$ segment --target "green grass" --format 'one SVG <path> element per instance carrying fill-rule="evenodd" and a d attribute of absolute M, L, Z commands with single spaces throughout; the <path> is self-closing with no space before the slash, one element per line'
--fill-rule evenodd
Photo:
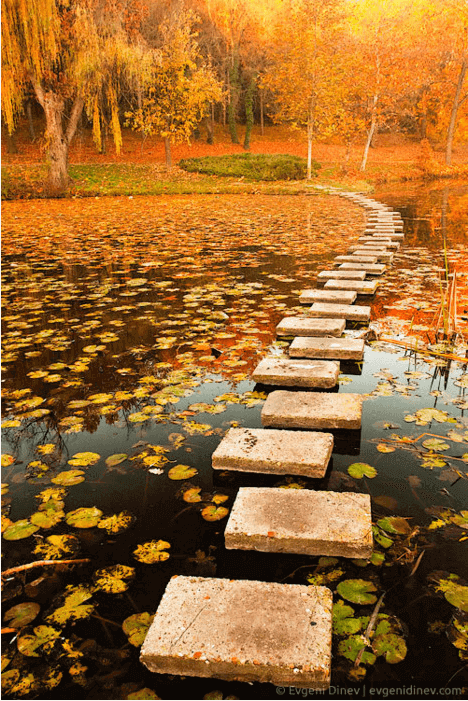
<path fill-rule="evenodd" d="M 221 177 L 244 178 L 251 181 L 301 180 L 306 177 L 307 171 L 306 159 L 296 156 L 279 154 L 273 155 L 245 153 L 232 155 L 184 159 L 179 162 L 179 166 L 189 172 L 194 172 Z M 312 166 L 313 174 L 316 175 L 317 171 L 321 166 L 318 162 L 313 161 Z"/>

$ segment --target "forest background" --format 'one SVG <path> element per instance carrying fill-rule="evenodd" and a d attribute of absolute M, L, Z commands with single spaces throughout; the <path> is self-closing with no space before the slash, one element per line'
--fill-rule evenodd
<path fill-rule="evenodd" d="M 465 0 L 264 0 L 31 0 L 2 0 L 2 120 L 4 160 L 2 195 L 6 198 L 76 195 L 262 191 L 294 192 L 305 185 L 287 163 L 277 176 L 282 185 L 251 182 L 251 159 L 243 159 L 243 170 L 220 182 L 209 170 L 203 175 L 172 166 L 181 158 L 242 153 L 286 154 L 307 157 L 305 177 L 328 181 L 336 179 L 362 187 L 368 183 L 429 177 L 467 175 L 468 95 L 468 5 Z"/>

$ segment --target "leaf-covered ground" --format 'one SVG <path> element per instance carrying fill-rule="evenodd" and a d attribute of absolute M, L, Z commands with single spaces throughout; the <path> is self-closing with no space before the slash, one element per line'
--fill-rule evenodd
<path fill-rule="evenodd" d="M 10 698 L 201 698 L 215 690 L 251 699 L 252 687 L 207 680 L 182 680 L 151 676 L 138 663 L 138 650 L 166 583 L 174 573 L 329 585 L 335 592 L 334 681 L 343 685 L 362 684 L 363 678 L 383 687 L 403 682 L 423 653 L 420 680 L 434 679 L 440 687 L 462 666 L 466 650 L 467 570 L 460 555 L 468 537 L 466 512 L 468 443 L 466 364 L 433 356 L 423 358 L 377 341 L 367 347 L 364 365 L 343 364 L 339 390 L 366 393 L 363 431 L 359 435 L 337 434 L 332 465 L 323 481 L 212 473 L 210 456 L 230 425 L 258 426 L 266 388 L 254 386 L 248 376 L 266 352 L 283 353 L 286 344 L 275 341 L 274 326 L 287 313 L 304 313 L 297 303 L 299 290 L 314 285 L 315 275 L 356 238 L 364 223 L 363 212 L 336 198 L 317 196 L 277 197 L 222 196 L 206 198 L 130 198 L 6 203 L 3 209 L 3 508 L 4 570 L 43 560 L 77 561 L 77 565 L 51 564 L 8 574 L 4 594 L 4 656 L 4 694 Z M 238 487 L 253 484 L 370 492 L 373 498 L 375 552 L 369 562 L 224 551 L 224 525 Z M 441 266 L 440 243 L 426 249 L 415 239 L 410 250 L 401 250 L 374 308 L 374 319 L 394 333 L 415 333 L 410 302 L 398 327 L 397 317 L 382 319 L 379 311 L 410 295 L 426 310 L 435 305 L 436 269 Z M 452 262 L 466 271 L 467 247 L 461 242 L 451 251 Z M 255 697 L 270 698 L 271 687 L 256 685 Z M 386 591 L 386 597 L 370 625 L 376 601 Z M 462 340 L 452 352 L 465 353 L 468 346 Z M 447 670 L 433 665 L 443 653 Z"/>

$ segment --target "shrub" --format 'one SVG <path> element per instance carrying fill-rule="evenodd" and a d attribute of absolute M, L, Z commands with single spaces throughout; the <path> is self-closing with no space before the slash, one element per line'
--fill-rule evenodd
<path fill-rule="evenodd" d="M 186 171 L 195 172 L 223 177 L 242 177 L 253 181 L 298 180 L 305 178 L 307 170 L 306 159 L 291 155 L 277 155 L 255 154 L 246 153 L 231 155 L 184 159 L 179 162 L 179 166 Z M 322 166 L 317 162 L 313 160 L 312 167 L 313 175 Z"/>

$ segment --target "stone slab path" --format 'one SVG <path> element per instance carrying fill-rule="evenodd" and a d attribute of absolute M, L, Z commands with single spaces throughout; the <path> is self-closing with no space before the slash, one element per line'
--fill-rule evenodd
<path fill-rule="evenodd" d="M 332 434 L 323 432 L 240 428 L 230 428 L 212 455 L 212 467 L 216 470 L 226 470 L 284 475 L 295 475 L 321 479 L 325 475 L 332 452 L 334 441 Z"/>
<path fill-rule="evenodd" d="M 361 282 L 352 280 L 340 279 L 329 279 L 325 285 L 325 289 L 336 290 L 348 290 L 355 291 L 360 295 L 373 295 L 376 291 L 379 284 L 377 280 L 369 281 L 363 281 Z"/>
<path fill-rule="evenodd" d="M 312 358 L 354 360 L 362 360 L 364 353 L 365 344 L 364 339 L 340 338 L 335 339 L 325 338 L 315 338 L 295 337 L 289 348 L 289 354 L 291 358 Z"/>
<path fill-rule="evenodd" d="M 266 682 L 285 687 L 289 686 L 325 689 L 330 685 L 332 606 L 332 595 L 329 589 L 321 587 L 211 578 L 176 576 L 171 579 L 162 598 L 141 650 L 140 660 L 150 671 L 162 674 L 184 675 L 254 682 Z"/>
<path fill-rule="evenodd" d="M 325 318 L 315 319 L 307 317 L 286 317 L 276 326 L 276 334 L 279 336 L 292 336 L 296 335 L 305 336 L 328 336 L 337 337 L 341 336 L 345 328 L 346 322 L 343 318 Z"/>
<path fill-rule="evenodd" d="M 257 383 L 268 385 L 311 388 L 333 388 L 337 383 L 340 369 L 339 363 L 320 360 L 293 360 L 273 356 L 264 358 L 255 369 L 252 374 L 252 379 Z"/>
<path fill-rule="evenodd" d="M 362 410 L 362 396 L 358 394 L 346 393 L 326 393 L 276 390 L 269 394 L 261 412 L 262 425 L 266 427 L 312 429 L 357 429 L 361 428 Z"/>
<path fill-rule="evenodd" d="M 343 263 L 339 265 L 338 271 L 343 270 L 357 270 L 366 272 L 366 275 L 381 275 L 387 270 L 387 266 L 383 264 L 373 264 L 351 263 Z"/>
<path fill-rule="evenodd" d="M 377 263 L 378 261 L 377 256 L 369 255 L 358 255 L 352 254 L 350 255 L 340 255 L 335 258 L 335 262 L 350 262 L 371 263 Z"/>
<path fill-rule="evenodd" d="M 329 271 L 321 271 L 317 276 L 318 281 L 327 280 L 334 277 L 338 277 L 348 279 L 362 281 L 365 279 L 366 275 L 365 271 L 345 270 L 340 271 L 336 270 L 331 270 Z"/>
<path fill-rule="evenodd" d="M 267 552 L 292 553 L 311 556 L 322 555 L 358 558 L 371 557 L 373 546 L 370 496 L 366 494 L 326 492 L 307 490 L 290 490 L 278 488 L 240 488 L 233 506 L 225 532 L 225 544 L 227 549 L 257 550 Z"/>
<path fill-rule="evenodd" d="M 368 321 L 370 318 L 370 306 L 346 305 L 332 304 L 316 302 L 311 307 L 309 311 L 310 316 L 314 317 L 344 319 L 355 321 Z M 307 334 L 299 334 L 303 336 Z"/>
<path fill-rule="evenodd" d="M 325 289 L 309 289 L 301 292 L 299 298 L 299 302 L 305 304 L 311 304 L 315 302 L 335 303 L 342 304 L 352 304 L 356 299 L 358 293 L 351 291 L 333 291 Z"/>

